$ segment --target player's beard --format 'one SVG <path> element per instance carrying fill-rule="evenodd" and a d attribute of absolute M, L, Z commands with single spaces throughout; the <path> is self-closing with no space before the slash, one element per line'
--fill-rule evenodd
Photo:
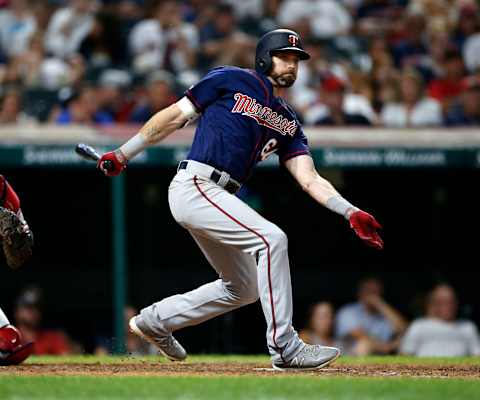
<path fill-rule="evenodd" d="M 278 74 L 272 73 L 271 76 L 278 86 L 279 87 L 286 88 L 291 87 L 294 83 L 296 79 L 296 75 L 291 72 L 287 72 L 289 73 Z"/>

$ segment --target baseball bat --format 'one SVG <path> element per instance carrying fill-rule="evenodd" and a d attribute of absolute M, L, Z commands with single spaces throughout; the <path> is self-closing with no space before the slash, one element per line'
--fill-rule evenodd
<path fill-rule="evenodd" d="M 87 160 L 98 162 L 101 156 L 100 155 L 92 146 L 83 143 L 79 143 L 75 148 L 75 152 L 81 157 Z M 111 161 L 107 160 L 103 163 L 105 169 L 108 171 L 112 171 L 114 167 Z"/>

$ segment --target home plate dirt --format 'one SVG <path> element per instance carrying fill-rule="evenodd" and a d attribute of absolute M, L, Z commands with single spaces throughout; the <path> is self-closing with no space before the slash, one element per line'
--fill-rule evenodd
<path fill-rule="evenodd" d="M 77 375 L 98 376 L 234 376 L 250 375 L 265 376 L 308 375 L 321 376 L 382 377 L 410 377 L 443 378 L 480 378 L 480 365 L 422 365 L 392 364 L 384 365 L 380 364 L 356 365 L 341 364 L 314 371 L 287 372 L 275 371 L 269 365 L 252 363 L 159 363 L 146 362 L 142 363 L 92 364 L 25 364 L 13 367 L 0 367 L 0 375 L 44 375 L 67 376 Z"/>

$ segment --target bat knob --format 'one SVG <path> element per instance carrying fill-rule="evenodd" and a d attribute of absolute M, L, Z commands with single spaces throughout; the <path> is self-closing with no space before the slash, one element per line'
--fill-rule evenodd
<path fill-rule="evenodd" d="M 114 166 L 112 161 L 110 160 L 106 160 L 104 161 L 103 162 L 103 168 L 108 171 L 111 172 L 114 170 Z"/>

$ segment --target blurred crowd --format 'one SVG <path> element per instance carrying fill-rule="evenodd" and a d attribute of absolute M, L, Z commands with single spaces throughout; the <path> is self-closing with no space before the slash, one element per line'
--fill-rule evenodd
<path fill-rule="evenodd" d="M 331 302 L 319 302 L 311 306 L 304 329 L 300 333 L 301 338 L 308 343 L 335 346 L 342 349 L 343 354 L 355 356 L 399 354 L 427 357 L 480 356 L 480 336 L 476 325 L 470 320 L 460 317 L 459 305 L 456 291 L 449 284 L 439 284 L 432 288 L 422 301 L 423 305 L 420 316 L 409 323 L 396 308 L 385 300 L 383 284 L 378 278 L 372 277 L 363 280 L 358 284 L 357 301 L 342 306 L 336 313 Z"/>
<path fill-rule="evenodd" d="M 297 82 L 287 96 L 305 125 L 346 125 L 402 127 L 463 126 L 480 125 L 480 10 L 477 0 L 183 0 L 0 0 L 0 123 L 110 124 L 115 123 L 143 123 L 154 113 L 177 99 L 212 66 L 229 64 L 252 68 L 256 42 L 263 33 L 278 27 L 291 28 L 299 32 L 313 59 L 300 65 Z"/>
<path fill-rule="evenodd" d="M 45 302 L 43 290 L 38 285 L 28 286 L 22 290 L 15 301 L 13 309 L 13 323 L 21 332 L 25 342 L 34 342 L 34 355 L 61 355 L 86 353 L 86 345 L 81 340 L 92 342 L 87 351 L 97 355 L 112 354 L 115 346 L 113 333 L 99 329 L 92 338 L 80 338 L 69 335 L 62 325 L 55 324 L 51 319 L 45 323 Z M 125 351 L 131 355 L 141 355 L 156 354 L 155 348 L 132 333 L 127 328 L 128 322 L 132 317 L 138 314 L 138 310 L 131 305 L 127 305 L 124 310 L 125 332 Z"/>
<path fill-rule="evenodd" d="M 456 291 L 450 285 L 443 283 L 435 285 L 430 291 L 422 296 L 416 311 L 417 317 L 409 321 L 391 304 L 385 298 L 383 282 L 375 277 L 367 277 L 359 282 L 355 301 L 346 304 L 336 310 L 331 302 L 325 301 L 317 302 L 309 308 L 300 337 L 307 343 L 339 347 L 344 355 L 356 356 L 402 354 L 423 357 L 480 356 L 480 336 L 475 323 L 465 317 L 465 307 L 460 306 Z M 38 286 L 29 286 L 20 293 L 14 304 L 12 323 L 21 331 L 26 341 L 35 341 L 34 355 L 63 355 L 89 352 L 97 355 L 112 354 L 115 346 L 113 333 L 99 330 L 93 338 L 79 337 L 72 338 L 61 325 L 55 325 L 51 318 L 45 324 L 44 315 L 45 309 L 43 292 Z M 157 349 L 128 331 L 128 320 L 139 313 L 135 307 L 129 305 L 124 308 L 124 316 L 126 337 L 125 349 L 128 354 L 135 355 L 157 354 Z M 92 344 L 87 346 L 83 340 Z"/>

